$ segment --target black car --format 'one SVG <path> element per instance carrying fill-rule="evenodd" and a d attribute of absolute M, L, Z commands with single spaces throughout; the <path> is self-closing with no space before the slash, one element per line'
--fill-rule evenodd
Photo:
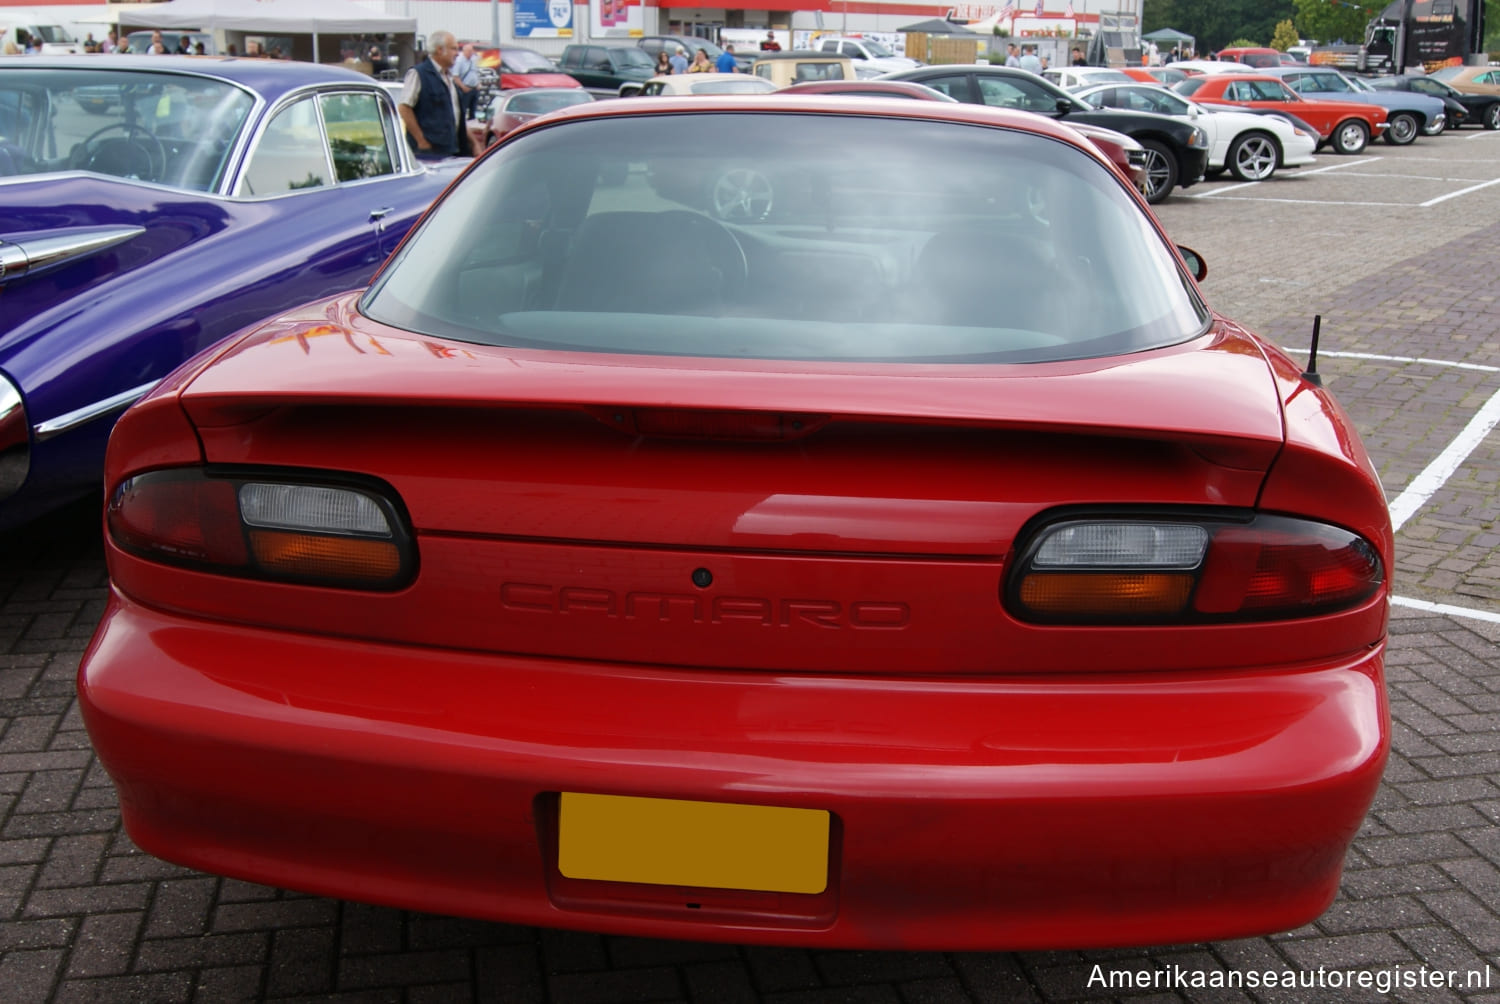
<path fill-rule="evenodd" d="M 1033 112 L 1070 123 L 1099 126 L 1127 134 L 1145 147 L 1147 160 L 1147 200 L 1153 204 L 1161 202 L 1177 187 L 1188 187 L 1204 178 L 1208 154 L 1208 138 L 1202 129 L 1163 115 L 1096 108 L 1029 71 L 1000 66 L 959 64 L 922 67 L 884 75 L 878 79 L 915 81 L 946 94 L 958 101 Z"/>
<path fill-rule="evenodd" d="M 1490 130 L 1500 129 L 1500 95 L 1462 93 L 1441 80 L 1421 75 L 1404 75 L 1368 79 L 1368 83 L 1376 89 L 1409 91 L 1438 97 L 1444 99 L 1449 127 L 1454 128 L 1467 124 L 1479 124 Z"/>

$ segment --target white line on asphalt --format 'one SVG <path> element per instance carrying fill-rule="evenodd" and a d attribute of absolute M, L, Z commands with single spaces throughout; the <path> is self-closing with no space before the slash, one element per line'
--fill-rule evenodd
<path fill-rule="evenodd" d="M 1420 204 L 1420 208 L 1427 208 L 1447 200 L 1498 184 L 1500 184 L 1500 177 L 1465 188 L 1458 191 L 1441 196 Z"/>
<path fill-rule="evenodd" d="M 1220 188 L 1201 192 L 1187 197 L 1202 199 L 1216 196 L 1224 192 L 1232 191 L 1255 186 L 1262 183 L 1253 181 L 1230 185 Z"/>
<path fill-rule="evenodd" d="M 1419 364 L 1465 369 L 1486 372 L 1500 372 L 1500 366 L 1431 359 L 1420 357 L 1409 357 L 1355 352 L 1326 351 L 1319 354 L 1324 356 Z"/>
<path fill-rule="evenodd" d="M 1497 391 L 1480 409 L 1465 427 L 1433 461 L 1415 477 L 1389 507 L 1394 530 L 1399 530 L 1459 468 L 1468 457 L 1500 422 L 1500 391 Z"/>
<path fill-rule="evenodd" d="M 1415 180 L 1435 182 L 1473 182 L 1473 178 L 1466 178 L 1427 176 L 1392 173 L 1358 172 L 1344 172 L 1345 177 L 1358 177 L 1382 179 L 1394 179 Z"/>
<path fill-rule="evenodd" d="M 1271 198 L 1249 196 L 1224 197 L 1226 201 L 1264 201 L 1305 205 L 1392 207 L 1397 208 L 1418 208 L 1418 204 L 1406 203 L 1305 199 Z M 1219 197 L 1216 193 L 1204 193 L 1193 198 L 1212 198 Z"/>
<path fill-rule="evenodd" d="M 1299 170 L 1293 174 L 1287 174 L 1286 177 L 1303 177 L 1373 163 L 1383 158 L 1374 156 L 1304 171 Z M 1244 182 L 1194 194 L 1187 197 L 1199 199 L 1222 197 L 1223 193 L 1259 185 L 1263 182 Z M 1332 204 L 1367 205 L 1373 206 L 1390 205 L 1407 205 L 1403 204 L 1375 203 L 1327 203 Z M 1263 201 L 1304 201 L 1302 200 L 1276 200 L 1268 199 Z"/>
<path fill-rule="evenodd" d="M 1466 141 L 1471 141 L 1491 138 L 1497 134 L 1496 132 L 1489 130 L 1484 130 L 1472 135 L 1470 135 L 1465 137 Z"/>
<path fill-rule="evenodd" d="M 1401 158 L 1402 162 L 1413 161 L 1421 161 L 1438 162 L 1446 164 L 1464 163 L 1483 164 L 1493 165 L 1493 158 L 1446 158 L 1415 156 L 1406 156 Z M 1470 139 L 1475 138 L 1471 135 Z"/>
<path fill-rule="evenodd" d="M 1377 162 L 1383 158 L 1379 155 L 1361 158 L 1310 170 L 1296 172 L 1295 177 L 1302 177 L 1324 173 Z"/>
<path fill-rule="evenodd" d="M 1401 606 L 1449 616 L 1470 618 L 1500 624 L 1500 613 L 1444 604 L 1439 604 L 1416 599 L 1392 596 L 1391 601 L 1392 605 Z"/>

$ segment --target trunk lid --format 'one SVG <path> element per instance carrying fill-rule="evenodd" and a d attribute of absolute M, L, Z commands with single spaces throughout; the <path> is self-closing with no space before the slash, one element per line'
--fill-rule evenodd
<path fill-rule="evenodd" d="M 210 462 L 348 471 L 381 479 L 395 488 L 415 527 L 422 569 L 401 596 L 346 596 L 332 590 L 278 589 L 323 598 L 278 606 L 278 624 L 493 651 L 673 665 L 895 672 L 993 671 L 1010 635 L 1031 630 L 1004 617 L 998 588 L 1017 534 L 1034 516 L 1060 505 L 1251 507 L 1282 441 L 1281 414 L 1266 361 L 1247 334 L 1225 325 L 1188 345 L 1123 358 L 1010 367 L 824 365 L 519 351 L 453 343 L 398 333 L 353 315 L 348 297 L 261 330 L 196 378 L 181 396 Z M 224 594 L 222 614 L 238 618 L 265 604 L 235 591 L 265 587 L 241 582 Z M 718 423 L 737 413 L 755 413 L 749 425 Z M 654 422 L 677 434 L 641 435 Z"/>

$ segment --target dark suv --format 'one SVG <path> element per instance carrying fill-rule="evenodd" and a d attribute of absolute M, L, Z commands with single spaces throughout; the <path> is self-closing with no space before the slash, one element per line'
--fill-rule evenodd
<path fill-rule="evenodd" d="M 575 44 L 566 46 L 558 62 L 559 69 L 598 97 L 617 97 L 622 84 L 643 82 L 655 75 L 655 59 L 638 46 L 611 46 L 588 44 Z"/>

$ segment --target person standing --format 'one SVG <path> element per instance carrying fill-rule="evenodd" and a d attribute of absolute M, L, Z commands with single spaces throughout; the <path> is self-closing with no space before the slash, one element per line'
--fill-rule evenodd
<path fill-rule="evenodd" d="M 467 121 L 475 117 L 479 83 L 479 68 L 472 43 L 465 43 L 453 64 L 451 75 L 459 93 L 462 121 Z"/>
<path fill-rule="evenodd" d="M 1008 67 L 1020 67 L 1020 59 L 1017 46 L 1013 43 L 1007 43 L 1007 54 L 1004 65 Z"/>
<path fill-rule="evenodd" d="M 670 59 L 671 71 L 674 74 L 680 74 L 688 72 L 689 64 L 683 47 L 678 45 Z"/>
<path fill-rule="evenodd" d="M 1087 65 L 1084 53 L 1082 47 L 1074 47 L 1072 53 L 1071 66 L 1083 66 Z"/>
<path fill-rule="evenodd" d="M 658 51 L 654 72 L 658 76 L 663 76 L 670 75 L 674 72 L 668 55 L 665 49 Z"/>
<path fill-rule="evenodd" d="M 715 68 L 713 63 L 709 60 L 706 49 L 700 47 L 696 52 L 692 63 L 688 70 L 689 73 L 694 73 L 713 72 Z"/>
<path fill-rule="evenodd" d="M 716 61 L 715 66 L 718 72 L 723 73 L 732 73 L 737 72 L 738 67 L 734 55 L 733 44 L 726 44 L 723 51 Z"/>
<path fill-rule="evenodd" d="M 406 72 L 398 105 L 398 110 L 410 142 L 420 159 L 435 159 L 460 155 L 460 151 L 468 152 L 467 137 L 462 135 L 458 92 L 449 74 L 459 50 L 452 32 L 441 30 L 430 34 L 428 58 Z"/>
<path fill-rule="evenodd" d="M 760 51 L 768 51 L 772 52 L 781 51 L 781 47 L 776 38 L 773 30 L 768 30 L 766 37 L 759 45 Z"/>
<path fill-rule="evenodd" d="M 1042 69 L 1039 59 L 1036 54 L 1036 46 L 1033 44 L 1028 44 L 1024 46 L 1023 53 L 1018 61 L 1020 68 L 1039 75 Z"/>

